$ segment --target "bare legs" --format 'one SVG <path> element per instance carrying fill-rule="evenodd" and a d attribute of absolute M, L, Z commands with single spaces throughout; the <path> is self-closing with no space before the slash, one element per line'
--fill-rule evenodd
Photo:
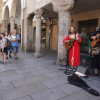
<path fill-rule="evenodd" d="M 6 53 L 1 53 L 2 61 L 3 62 L 5 63 L 6 61 Z"/>
<path fill-rule="evenodd" d="M 14 57 L 16 58 L 17 57 L 17 53 L 14 53 Z"/>
<path fill-rule="evenodd" d="M 99 69 L 95 68 L 95 75 L 98 75 L 98 70 Z"/>

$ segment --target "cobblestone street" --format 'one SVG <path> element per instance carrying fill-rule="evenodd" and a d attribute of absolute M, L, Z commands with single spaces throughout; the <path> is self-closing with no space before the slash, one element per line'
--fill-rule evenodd
<path fill-rule="evenodd" d="M 42 58 L 34 58 L 32 55 L 32 53 L 27 53 L 20 52 L 19 58 L 18 60 L 12 59 L 14 58 L 7 60 L 7 64 L 0 64 L 0 100 L 100 100 L 100 97 L 96 97 L 79 88 L 72 85 L 68 84 L 67 77 L 63 72 L 63 71 L 58 70 L 62 68 L 62 67 L 55 64 L 56 60 L 56 58 L 50 54 L 50 56 L 48 55 Z M 87 79 L 86 80 L 91 86 L 92 87 L 100 92 L 100 77 L 90 77 Z"/>

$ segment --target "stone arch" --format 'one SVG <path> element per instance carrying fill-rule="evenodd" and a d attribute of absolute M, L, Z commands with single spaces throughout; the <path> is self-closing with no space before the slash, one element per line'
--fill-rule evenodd
<path fill-rule="evenodd" d="M 11 19 L 11 31 L 12 33 L 14 29 L 17 29 L 17 31 L 21 37 L 21 46 L 22 48 L 22 43 L 23 35 L 24 31 L 22 30 L 24 30 L 23 27 L 24 22 L 22 21 L 24 21 L 22 17 L 23 15 L 23 11 L 22 10 L 23 6 L 23 2 L 25 1 L 22 0 L 12 0 L 11 9 L 10 17 Z"/>
<path fill-rule="evenodd" d="M 9 7 L 7 5 L 4 10 L 4 20 L 7 20 L 8 22 L 9 18 Z"/>
<path fill-rule="evenodd" d="M 9 20 L 9 7 L 7 6 L 5 6 L 3 16 L 3 29 L 4 33 L 5 31 L 9 32 L 10 31 Z"/>
<path fill-rule="evenodd" d="M 12 1 L 11 12 L 11 17 L 15 18 L 16 14 L 17 5 L 19 0 L 14 0 Z M 21 10 L 22 8 L 22 0 L 20 0 L 21 4 Z"/>

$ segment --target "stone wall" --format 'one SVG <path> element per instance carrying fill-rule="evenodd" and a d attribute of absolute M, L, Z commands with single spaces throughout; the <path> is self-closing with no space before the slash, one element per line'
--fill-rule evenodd
<path fill-rule="evenodd" d="M 77 28 L 77 24 L 79 24 L 76 22 L 85 20 L 96 19 L 96 18 L 100 19 L 100 10 L 93 10 L 95 11 L 91 11 L 77 14 L 72 14 L 71 18 L 73 19 L 72 27 L 73 26 Z M 100 22 L 99 20 L 99 24 L 100 26 Z"/>
<path fill-rule="evenodd" d="M 52 32 L 51 37 L 51 49 L 52 49 L 57 51 L 58 45 L 58 18 L 57 20 L 53 20 Z"/>
<path fill-rule="evenodd" d="M 0 0 L 0 33 L 2 31 L 1 27 L 2 17 L 2 0 Z"/>
<path fill-rule="evenodd" d="M 2 19 L 2 0 L 0 0 L 0 23 Z"/>
<path fill-rule="evenodd" d="M 75 30 L 78 30 L 78 21 L 88 20 L 93 19 L 99 18 L 98 19 L 98 26 L 100 26 L 100 10 L 95 10 L 97 11 L 91 11 L 77 14 L 73 14 L 71 15 L 72 21 L 73 19 L 72 26 L 73 26 L 77 29 Z M 58 23 L 55 23 L 57 24 L 52 26 L 52 30 L 51 43 L 51 49 L 56 50 L 57 50 L 58 40 L 57 42 L 58 35 L 57 31 L 58 33 Z M 47 48 L 49 44 L 48 41 L 48 35 L 47 37 Z M 48 32 L 49 28 L 47 26 L 47 33 L 50 34 Z M 86 46 L 85 50 L 87 51 L 88 49 Z M 55 43 L 55 41 L 56 41 L 56 42 Z"/>
<path fill-rule="evenodd" d="M 53 0 L 38 0 L 41 2 L 36 2 L 36 0 L 26 0 L 27 8 L 28 6 L 27 10 L 27 14 L 34 13 L 32 12 L 43 7 L 53 2 L 51 1 Z"/>

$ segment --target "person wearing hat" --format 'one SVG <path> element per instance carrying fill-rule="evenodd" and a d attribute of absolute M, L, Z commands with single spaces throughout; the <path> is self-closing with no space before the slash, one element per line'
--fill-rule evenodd
<path fill-rule="evenodd" d="M 76 32 L 74 27 L 71 27 L 70 30 L 69 34 L 63 41 L 63 43 L 67 43 L 65 42 L 69 43 L 70 41 L 70 39 L 75 39 L 74 44 L 69 51 L 69 67 L 70 65 L 73 70 L 75 68 L 76 69 L 80 62 L 80 44 L 82 41 L 82 40 L 79 34 L 77 33 Z"/>

